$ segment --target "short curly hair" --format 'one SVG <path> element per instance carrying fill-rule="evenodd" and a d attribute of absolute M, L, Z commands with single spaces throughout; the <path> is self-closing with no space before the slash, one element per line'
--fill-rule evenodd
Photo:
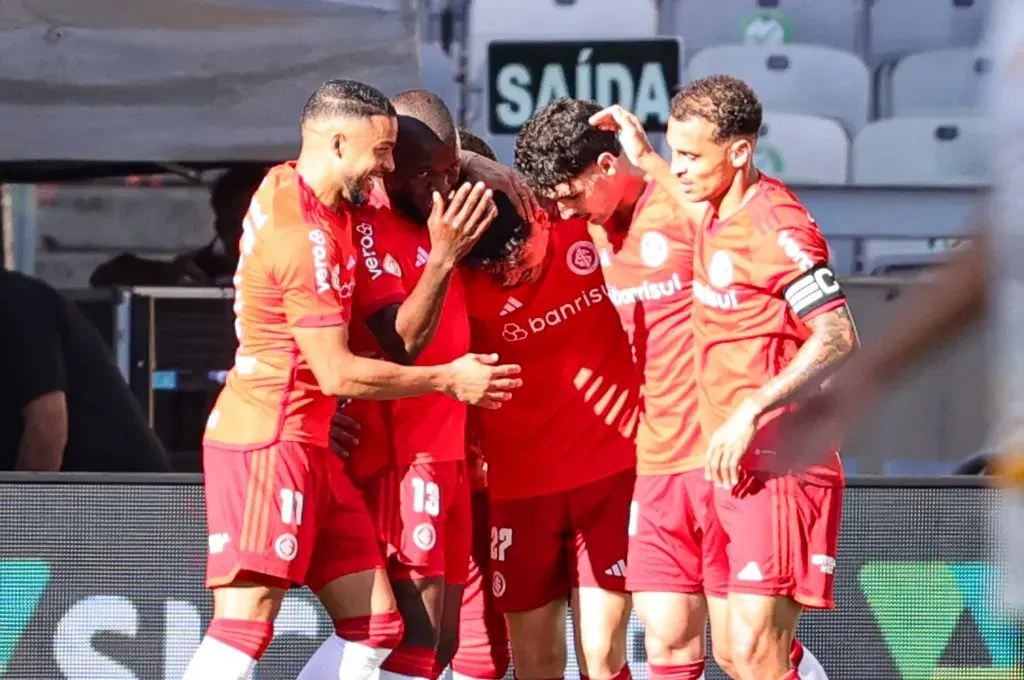
<path fill-rule="evenodd" d="M 703 118 L 716 126 L 715 142 L 720 143 L 738 137 L 757 137 L 762 125 L 762 104 L 753 89 L 744 81 L 732 76 L 719 74 L 709 76 L 693 81 L 677 92 L 671 101 L 670 107 L 672 119 L 683 120 L 693 117 Z"/>
<path fill-rule="evenodd" d="M 601 154 L 606 152 L 618 155 L 621 149 L 614 132 L 599 129 L 589 124 L 589 118 L 602 109 L 596 102 L 565 98 L 553 101 L 536 112 L 517 133 L 515 149 L 515 165 L 518 170 L 537 191 L 545 191 L 576 178 L 596 161 Z"/>

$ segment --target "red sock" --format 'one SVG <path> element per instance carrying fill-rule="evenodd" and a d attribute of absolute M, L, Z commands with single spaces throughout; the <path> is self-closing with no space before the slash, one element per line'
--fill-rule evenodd
<path fill-rule="evenodd" d="M 206 632 L 207 636 L 216 640 L 245 654 L 255 660 L 259 660 L 269 646 L 273 635 L 273 623 L 267 622 L 214 618 Z"/>
<path fill-rule="evenodd" d="M 798 639 L 794 638 L 790 653 L 790 659 L 794 669 L 798 668 L 803 658 L 804 652 L 802 645 Z"/>
<path fill-rule="evenodd" d="M 632 676 L 629 668 L 627 664 L 617 673 L 608 680 L 632 680 Z M 583 675 L 581 672 L 580 678 L 583 680 L 591 680 L 590 676 Z"/>
<path fill-rule="evenodd" d="M 648 664 L 649 672 L 649 676 L 651 680 L 698 680 L 704 675 L 706 662 L 702 659 L 688 664 L 676 665 L 664 665 Z"/>
<path fill-rule="evenodd" d="M 397 610 L 383 614 L 377 614 L 334 621 L 336 634 L 342 639 L 363 644 L 369 647 L 383 649 L 393 649 L 398 646 L 404 633 L 404 626 L 401 616 Z"/>
<path fill-rule="evenodd" d="M 435 650 L 431 648 L 402 645 L 398 645 L 385 660 L 380 668 L 396 674 L 418 678 L 423 677 L 437 677 L 434 673 Z"/>

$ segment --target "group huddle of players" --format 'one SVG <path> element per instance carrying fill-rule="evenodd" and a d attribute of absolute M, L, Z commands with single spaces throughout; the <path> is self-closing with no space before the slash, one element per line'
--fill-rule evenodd
<path fill-rule="evenodd" d="M 456 678 L 503 679 L 511 659 L 520 680 L 563 678 L 566 666 L 565 617 L 570 606 L 582 678 L 627 680 L 626 631 L 631 609 L 644 621 L 649 675 L 654 680 L 696 680 L 704 675 L 708 623 L 716 663 L 737 680 L 825 679 L 822 668 L 794 637 L 802 607 L 830 608 L 844 479 L 836 449 L 802 452 L 786 447 L 798 400 L 812 394 L 857 345 L 856 332 L 819 228 L 783 183 L 757 172 L 753 160 L 762 114 L 757 96 L 738 78 L 714 76 L 693 82 L 674 97 L 666 135 L 671 163 L 656 153 L 635 115 L 572 98 L 555 101 L 537 112 L 516 137 L 515 172 L 498 164 L 484 143 L 457 128 L 441 99 L 423 90 L 388 98 L 366 84 L 337 80 L 323 84 L 303 109 L 301 155 L 271 170 L 253 198 L 245 223 L 234 286 L 239 352 L 206 428 L 204 462 L 209 537 L 208 584 L 214 591 L 214 617 L 184 679 L 247 679 L 272 639 L 274 617 L 288 588 L 307 585 L 321 601 L 336 628 L 299 674 L 300 680 L 435 679 L 450 665 Z"/>

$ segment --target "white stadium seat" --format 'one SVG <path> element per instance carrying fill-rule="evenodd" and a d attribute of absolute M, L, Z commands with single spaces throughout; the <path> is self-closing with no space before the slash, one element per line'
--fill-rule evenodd
<path fill-rule="evenodd" d="M 986 150 L 988 146 L 983 119 L 970 117 L 906 117 L 879 121 L 866 126 L 854 140 L 852 155 L 852 182 L 859 185 L 880 186 L 888 185 L 907 186 L 975 186 L 985 184 L 987 180 Z"/>
<path fill-rule="evenodd" d="M 952 48 L 912 54 L 904 57 L 896 64 L 891 77 L 891 115 L 898 116 L 974 115 L 979 104 L 980 91 L 986 80 L 990 67 L 989 61 L 976 48 Z"/>
<path fill-rule="evenodd" d="M 487 115 L 489 104 L 486 91 L 487 69 L 487 44 L 492 41 L 514 40 L 531 41 L 560 40 L 623 40 L 655 37 L 657 30 L 658 14 L 655 0 L 473 0 L 469 6 L 467 27 L 468 69 L 469 79 L 482 90 L 474 99 L 470 128 L 489 142 L 502 160 L 512 162 L 514 135 L 490 135 L 487 130 Z"/>
<path fill-rule="evenodd" d="M 869 39 L 873 65 L 910 53 L 935 49 L 977 45 L 982 34 L 991 0 L 874 0 L 870 10 L 870 26 Z"/>
<path fill-rule="evenodd" d="M 754 46 L 730 45 L 708 48 L 696 54 L 688 64 L 688 75 L 694 79 L 714 74 L 728 74 L 741 78 L 750 84 L 761 99 L 766 110 L 821 116 L 841 121 L 854 134 L 868 121 L 870 77 L 866 66 L 856 55 L 824 47 L 794 44 L 775 46 Z"/>
<path fill-rule="evenodd" d="M 794 43 L 823 45 L 847 51 L 855 51 L 857 46 L 857 32 L 864 4 L 858 0 L 714 0 L 710 7 L 708 0 L 676 0 L 664 3 L 665 11 L 673 15 L 670 24 L 662 23 L 664 27 L 683 36 L 687 50 L 692 53 L 714 45 L 734 43 L 751 44 L 769 44 Z"/>
<path fill-rule="evenodd" d="M 770 175 L 790 183 L 838 185 L 845 184 L 847 179 L 850 141 L 845 131 L 835 120 L 799 114 L 769 113 L 764 116 L 764 122 L 758 142 L 756 159 L 758 168 Z"/>

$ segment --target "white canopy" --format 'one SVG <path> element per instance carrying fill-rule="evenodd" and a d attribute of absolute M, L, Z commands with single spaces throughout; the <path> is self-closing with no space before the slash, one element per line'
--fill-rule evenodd
<path fill-rule="evenodd" d="M 414 0 L 0 0 L 0 164 L 40 161 L 131 162 L 211 162 L 276 159 L 291 156 L 297 148 L 299 115 L 306 98 L 326 79 L 342 77 L 365 81 L 389 94 L 419 86 Z"/>

